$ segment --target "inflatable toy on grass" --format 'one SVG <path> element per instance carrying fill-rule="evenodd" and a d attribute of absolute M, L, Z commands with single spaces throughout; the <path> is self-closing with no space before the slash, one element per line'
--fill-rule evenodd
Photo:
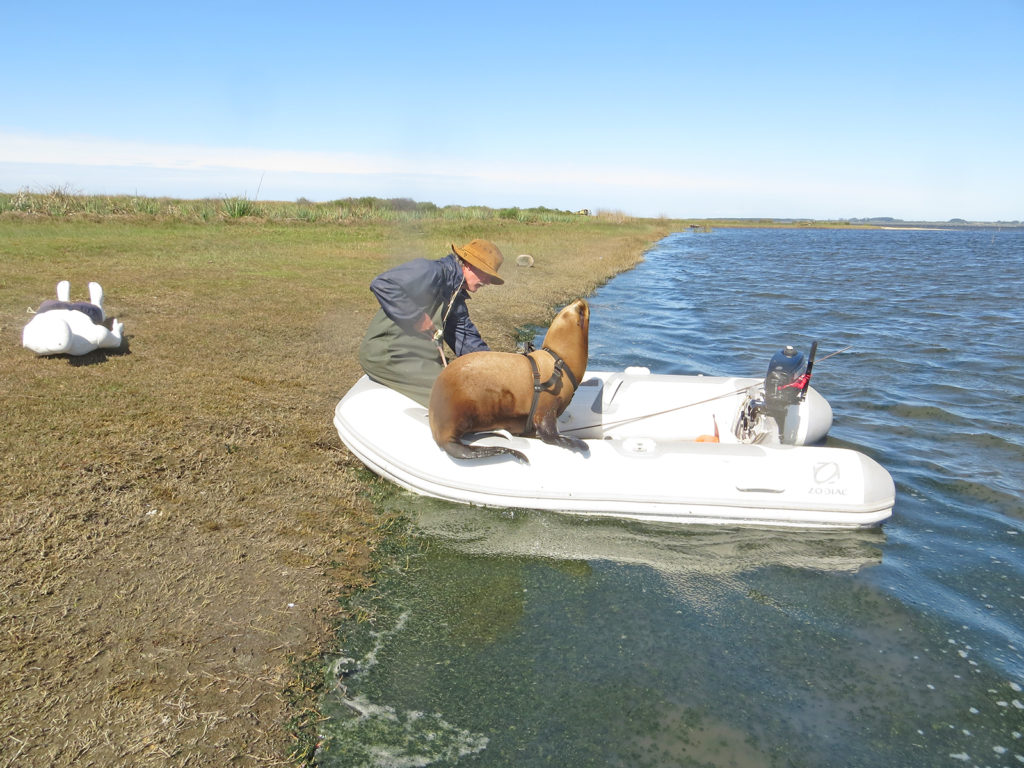
<path fill-rule="evenodd" d="M 103 308 L 103 290 L 99 283 L 89 282 L 90 302 L 70 302 L 70 281 L 64 280 L 57 284 L 57 300 L 45 300 L 39 307 L 32 319 L 23 329 L 23 346 L 40 355 L 82 355 L 100 348 L 119 348 L 123 340 L 123 323 L 113 319 L 109 329 L 105 324 L 106 317 Z"/>

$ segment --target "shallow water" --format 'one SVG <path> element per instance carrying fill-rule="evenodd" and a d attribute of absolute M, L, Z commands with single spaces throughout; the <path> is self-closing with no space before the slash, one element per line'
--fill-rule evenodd
<path fill-rule="evenodd" d="M 656 372 L 762 376 L 772 353 L 788 342 L 804 350 L 820 341 L 813 383 L 836 411 L 829 443 L 865 451 L 889 469 L 898 487 L 894 516 L 879 530 L 843 533 L 669 527 L 582 519 L 550 513 L 473 509 L 389 491 L 385 502 L 409 512 L 416 525 L 412 542 L 374 591 L 358 597 L 366 620 L 342 628 L 318 759 L 323 766 L 907 766 L 1024 766 L 1024 427 L 1024 315 L 1018 295 L 1024 285 L 1024 232 L 999 232 L 721 230 L 673 235 L 660 243 L 637 269 L 616 278 L 591 297 L 591 368 L 646 365 Z"/>

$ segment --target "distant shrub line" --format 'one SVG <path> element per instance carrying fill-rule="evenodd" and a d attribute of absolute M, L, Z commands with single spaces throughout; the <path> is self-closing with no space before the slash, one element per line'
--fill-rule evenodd
<path fill-rule="evenodd" d="M 222 220 L 259 219 L 271 221 L 329 222 L 364 221 L 392 221 L 433 219 L 456 220 L 503 219 L 527 223 L 575 221 L 585 217 L 576 212 L 539 207 L 494 209 L 484 206 L 438 206 L 431 202 L 421 202 L 406 198 L 384 198 L 370 197 L 346 198 L 325 202 L 313 202 L 301 197 L 294 202 L 256 201 L 244 196 L 190 200 L 159 197 L 81 195 L 62 187 L 43 192 L 19 191 L 13 194 L 0 192 L 0 214 L 11 213 L 55 217 L 145 217 L 203 222 Z M 619 212 L 597 211 L 597 218 L 610 218 L 620 222 L 630 218 Z"/>

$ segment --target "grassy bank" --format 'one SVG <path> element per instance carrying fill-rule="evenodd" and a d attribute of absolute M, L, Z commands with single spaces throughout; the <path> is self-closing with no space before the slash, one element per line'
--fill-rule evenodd
<path fill-rule="evenodd" d="M 367 495 L 360 467 L 341 445 L 330 423 L 334 404 L 360 374 L 355 351 L 376 305 L 366 286 L 376 272 L 413 256 L 441 257 L 449 245 L 482 236 L 496 241 L 506 255 L 505 286 L 484 289 L 471 300 L 474 318 L 494 348 L 512 349 L 518 326 L 547 323 L 555 308 L 634 264 L 649 244 L 681 225 L 672 222 L 513 209 L 462 217 L 427 210 L 309 216 L 272 215 L 270 203 L 258 214 L 182 214 L 187 201 L 138 201 L 139 211 L 105 210 L 70 195 L 65 210 L 27 210 L 10 195 L 0 198 L 0 368 L 6 420 L 0 435 L 0 537 L 5 542 L 0 577 L 0 765 L 285 765 L 294 743 L 289 723 L 315 720 L 315 697 L 298 675 L 299 661 L 315 656 L 328 639 L 340 593 L 367 583 L 370 555 L 388 527 Z M 125 322 L 126 348 L 78 357 L 38 358 L 20 346 L 20 330 L 61 278 L 72 281 L 72 299 L 85 299 L 88 280 L 104 284 L 107 314 Z M 520 252 L 534 256 L 534 268 L 515 267 Z"/>
<path fill-rule="evenodd" d="M 77 195 L 65 188 L 56 187 L 42 192 L 21 191 L 14 193 L 0 192 L 0 214 L 8 213 L 61 218 L 143 218 L 197 222 L 207 222 L 234 219 L 258 219 L 275 222 L 335 223 L 349 224 L 358 221 L 411 222 L 428 220 L 454 222 L 500 219 L 531 223 L 566 223 L 577 219 L 582 212 L 562 211 L 543 207 L 494 209 L 482 206 L 453 205 L 440 207 L 433 203 L 401 198 L 384 199 L 373 197 L 347 198 L 324 202 L 314 202 L 303 199 L 293 202 L 255 200 L 244 197 L 212 198 L 192 200 L 130 196 Z M 615 212 L 597 212 L 598 218 L 623 220 L 627 217 Z"/>

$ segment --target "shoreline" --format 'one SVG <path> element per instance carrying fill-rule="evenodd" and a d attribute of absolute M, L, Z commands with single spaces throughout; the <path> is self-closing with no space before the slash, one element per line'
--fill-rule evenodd
<path fill-rule="evenodd" d="M 0 734 L 11 763 L 137 765 L 303 764 L 306 736 L 316 728 L 320 676 L 312 668 L 332 642 L 340 597 L 371 582 L 374 551 L 389 536 L 391 521 L 376 511 L 365 469 L 343 448 L 330 420 L 334 405 L 360 374 L 357 347 L 376 306 L 367 284 L 376 273 L 410 256 L 442 257 L 450 243 L 486 236 L 503 248 L 505 285 L 476 293 L 470 312 L 493 349 L 513 350 L 519 327 L 547 324 L 557 307 L 632 267 L 672 226 L 658 221 L 527 223 L 494 220 L 312 224 L 51 219 L 0 216 L 10 264 L 0 291 L 0 360 L 10 409 L 0 444 L 4 499 L 0 531 L 9 545 L 0 572 L 4 603 L 0 641 Z M 75 300 L 91 279 L 104 285 L 107 315 L 125 323 L 126 349 L 40 359 L 19 345 L 28 310 L 51 296 L 59 279 L 70 279 Z M 516 268 L 519 253 L 533 254 L 535 267 Z"/>

